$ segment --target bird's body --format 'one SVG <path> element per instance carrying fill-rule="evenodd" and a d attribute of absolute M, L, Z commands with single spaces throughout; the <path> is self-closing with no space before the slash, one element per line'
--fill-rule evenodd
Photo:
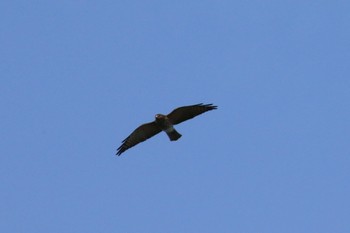
<path fill-rule="evenodd" d="M 169 119 L 166 115 L 158 114 L 156 114 L 155 119 L 156 124 L 158 125 L 160 129 L 166 133 L 171 141 L 175 141 L 179 139 L 182 135 L 177 132 L 174 128 L 173 125 Z"/>
<path fill-rule="evenodd" d="M 122 145 L 118 148 L 117 155 L 119 156 L 128 149 L 134 146 L 139 143 L 144 141 L 162 131 L 166 133 L 171 141 L 175 141 L 179 139 L 182 135 L 175 130 L 174 125 L 175 125 L 192 118 L 205 112 L 216 109 L 218 107 L 211 104 L 198 104 L 194 105 L 186 106 L 177 108 L 167 115 L 159 114 L 155 114 L 155 121 L 147 123 L 140 126 L 136 129 L 124 140 L 123 139 Z"/>

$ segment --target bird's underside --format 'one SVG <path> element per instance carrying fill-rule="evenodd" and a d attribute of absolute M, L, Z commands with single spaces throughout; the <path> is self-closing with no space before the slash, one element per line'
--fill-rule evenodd
<path fill-rule="evenodd" d="M 155 121 L 143 124 L 137 128 L 126 138 L 122 141 L 122 145 L 117 149 L 117 154 L 118 156 L 130 148 L 142 142 L 163 131 L 166 133 L 171 141 L 177 141 L 181 136 L 181 134 L 177 132 L 173 126 L 187 120 L 191 119 L 205 112 L 217 109 L 217 106 L 210 104 L 204 104 L 199 104 L 180 107 L 175 109 L 170 113 L 168 115 L 158 114 L 155 115 Z"/>

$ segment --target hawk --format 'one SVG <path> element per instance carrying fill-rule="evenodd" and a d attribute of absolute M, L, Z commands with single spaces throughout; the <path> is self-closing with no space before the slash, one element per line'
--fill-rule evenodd
<path fill-rule="evenodd" d="M 175 109 L 170 113 L 168 115 L 158 114 L 155 115 L 155 121 L 143 124 L 137 128 L 126 138 L 122 141 L 122 145 L 117 149 L 117 155 L 120 156 L 124 152 L 130 148 L 142 142 L 163 131 L 168 135 L 170 141 L 175 141 L 179 139 L 182 135 L 175 130 L 174 125 L 175 125 L 208 111 L 217 109 L 217 106 L 210 104 L 204 104 L 200 103 L 200 104 L 193 105 L 180 107 Z"/>

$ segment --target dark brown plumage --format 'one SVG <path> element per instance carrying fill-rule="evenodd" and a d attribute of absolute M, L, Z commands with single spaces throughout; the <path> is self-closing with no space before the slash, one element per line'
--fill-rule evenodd
<path fill-rule="evenodd" d="M 155 121 L 144 124 L 135 129 L 127 138 L 122 141 L 122 145 L 117 149 L 117 155 L 119 156 L 128 149 L 132 147 L 163 131 L 166 133 L 171 141 L 177 141 L 182 135 L 176 131 L 173 126 L 182 122 L 193 118 L 198 115 L 211 110 L 217 109 L 217 106 L 210 104 L 204 104 L 199 104 L 180 107 L 175 109 L 169 115 L 156 114 Z"/>

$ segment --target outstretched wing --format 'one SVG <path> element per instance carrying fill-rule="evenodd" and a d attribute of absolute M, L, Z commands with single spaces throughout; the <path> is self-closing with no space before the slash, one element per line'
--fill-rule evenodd
<path fill-rule="evenodd" d="M 189 106 L 185 106 L 177 108 L 167 115 L 172 124 L 178 124 L 182 122 L 190 119 L 207 111 L 217 109 L 217 106 L 215 106 L 211 104 L 201 104 L 203 103 Z"/>
<path fill-rule="evenodd" d="M 117 149 L 117 153 L 115 153 L 119 156 L 120 155 L 128 149 L 136 145 L 141 142 L 142 142 L 155 135 L 162 131 L 161 130 L 158 126 L 157 126 L 155 122 L 149 122 L 151 123 L 147 123 L 140 126 L 131 133 L 127 138 L 122 141 L 122 145 Z"/>

